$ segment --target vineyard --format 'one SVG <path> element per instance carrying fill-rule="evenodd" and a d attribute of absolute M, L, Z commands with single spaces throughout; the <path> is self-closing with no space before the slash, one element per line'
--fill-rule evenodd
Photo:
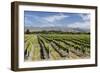
<path fill-rule="evenodd" d="M 77 59 L 83 59 L 90 58 L 90 35 L 88 34 L 63 34 L 57 33 L 51 34 L 53 33 L 48 34 L 38 33 L 39 34 L 33 33 L 35 34 L 25 34 L 24 45 L 25 45 L 24 48 L 25 46 L 24 53 L 24 57 L 25 61 L 33 61 L 48 60 L 62 60 Z"/>

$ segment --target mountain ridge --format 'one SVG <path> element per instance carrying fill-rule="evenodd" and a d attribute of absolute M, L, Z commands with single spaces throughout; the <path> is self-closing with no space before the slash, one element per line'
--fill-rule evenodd
<path fill-rule="evenodd" d="M 64 27 L 34 27 L 30 26 L 32 27 L 26 27 L 25 25 L 24 30 L 25 32 L 28 28 L 32 33 L 32 31 L 36 32 L 41 31 L 56 31 L 69 32 L 90 32 L 90 29 L 80 28 L 76 28 Z"/>

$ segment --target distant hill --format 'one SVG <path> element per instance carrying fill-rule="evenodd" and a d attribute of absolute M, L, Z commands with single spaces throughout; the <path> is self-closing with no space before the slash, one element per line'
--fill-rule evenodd
<path fill-rule="evenodd" d="M 65 27 L 24 27 L 24 31 L 26 31 L 28 28 L 31 32 L 34 31 L 32 32 L 45 31 L 55 31 L 68 32 L 90 32 L 90 29 L 77 28 L 73 28 Z"/>

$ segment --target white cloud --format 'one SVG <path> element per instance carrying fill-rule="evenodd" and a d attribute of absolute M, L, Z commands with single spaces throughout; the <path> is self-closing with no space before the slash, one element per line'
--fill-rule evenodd
<path fill-rule="evenodd" d="M 39 27 L 45 27 L 49 26 L 50 27 L 54 27 L 56 25 L 48 23 L 47 24 L 43 24 Z"/>
<path fill-rule="evenodd" d="M 70 16 L 65 15 L 60 13 L 60 14 L 50 16 L 42 18 L 45 20 L 49 22 L 54 22 L 58 20 L 60 20 L 64 18 L 68 17 Z"/>
<path fill-rule="evenodd" d="M 49 26 L 50 27 L 61 26 L 61 24 L 56 24 L 56 21 L 58 21 L 66 17 L 70 17 L 66 15 L 65 15 L 61 13 L 59 14 L 54 15 L 43 17 L 42 16 L 40 20 L 38 16 L 33 17 L 36 19 L 37 19 L 37 20 L 40 24 L 41 22 L 40 27 L 48 27 Z M 33 20 L 33 22 L 34 22 L 34 21 Z M 38 27 L 39 27 L 39 26 L 38 25 Z"/>
<path fill-rule="evenodd" d="M 90 22 L 86 21 L 87 22 L 76 22 L 72 24 L 67 25 L 68 27 L 75 28 L 79 28 L 90 29 Z"/>
<path fill-rule="evenodd" d="M 80 14 L 81 19 L 82 17 L 83 22 L 76 22 L 72 24 L 69 24 L 66 26 L 74 28 L 79 28 L 90 29 L 90 20 L 89 22 L 90 18 L 90 14 L 85 14 L 87 15 L 83 14 Z"/>
<path fill-rule="evenodd" d="M 90 14 L 84 15 L 85 14 L 80 14 L 80 17 L 83 19 L 81 20 L 88 21 L 90 20 Z"/>

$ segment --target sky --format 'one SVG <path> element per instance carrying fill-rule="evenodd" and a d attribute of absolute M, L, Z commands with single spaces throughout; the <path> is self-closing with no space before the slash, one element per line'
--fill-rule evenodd
<path fill-rule="evenodd" d="M 24 11 L 24 23 L 25 27 L 64 27 L 79 28 L 85 28 L 89 29 L 90 27 L 90 14 L 88 13 L 74 13 L 60 12 L 50 12 L 36 11 Z"/>

